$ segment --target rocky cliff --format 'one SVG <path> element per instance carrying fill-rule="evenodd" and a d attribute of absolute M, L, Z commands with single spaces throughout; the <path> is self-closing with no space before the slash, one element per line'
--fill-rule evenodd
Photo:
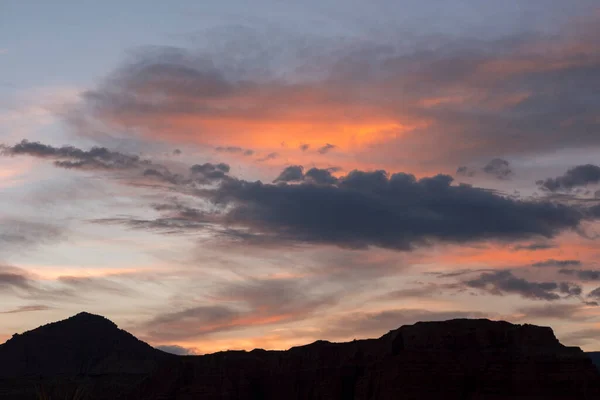
<path fill-rule="evenodd" d="M 52 391 L 54 398 L 68 398 L 78 391 L 84 391 L 83 399 L 211 400 L 216 399 L 252 400 L 257 399 L 354 399 L 359 400 L 420 399 L 600 399 L 600 375 L 590 360 L 580 349 L 561 345 L 550 328 L 484 320 L 454 320 L 442 322 L 422 322 L 392 331 L 378 339 L 360 340 L 347 343 L 318 342 L 284 351 L 231 351 L 202 356 L 169 356 L 140 341 L 102 317 L 82 314 L 70 319 L 45 326 L 15 337 L 0 347 L 0 399 L 18 399 L 39 398 L 40 391 Z"/>
<path fill-rule="evenodd" d="M 160 371 L 141 388 L 141 393 L 163 394 L 160 398 L 185 399 L 379 399 L 600 399 L 600 376 L 591 362 L 580 349 L 561 346 L 550 328 L 480 320 L 454 320 L 442 322 L 422 322 L 390 332 L 379 339 L 339 343 L 319 342 L 281 352 L 254 351 L 250 352 L 227 352 L 199 357 L 189 357 Z"/>

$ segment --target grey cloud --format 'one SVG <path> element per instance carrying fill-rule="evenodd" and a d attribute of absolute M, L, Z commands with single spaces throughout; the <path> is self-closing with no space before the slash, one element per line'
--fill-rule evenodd
<path fill-rule="evenodd" d="M 176 185 L 184 182 L 185 180 L 182 175 L 172 173 L 168 170 L 163 168 L 162 170 L 155 168 L 149 168 L 143 171 L 143 177 L 152 178 L 161 181 Z"/>
<path fill-rule="evenodd" d="M 553 192 L 561 190 L 568 191 L 579 187 L 583 187 L 592 184 L 596 184 L 600 183 L 600 167 L 595 165 L 588 164 L 575 167 L 567 171 L 564 175 L 554 178 L 550 178 L 538 181 L 537 184 L 544 189 Z"/>
<path fill-rule="evenodd" d="M 303 151 L 307 151 L 310 147 L 310 145 L 308 144 L 303 144 L 299 146 L 299 149 Z"/>
<path fill-rule="evenodd" d="M 487 174 L 491 175 L 498 179 L 504 180 L 508 179 L 514 175 L 514 173 L 512 170 L 508 161 L 499 158 L 495 158 L 490 161 L 487 165 L 483 167 L 483 171 Z"/>
<path fill-rule="evenodd" d="M 355 170 L 332 185 L 316 185 L 309 182 L 291 185 L 281 183 L 274 185 L 236 180 L 226 181 L 214 191 L 203 193 L 217 206 L 222 207 L 225 213 L 221 215 L 231 229 L 243 228 L 245 234 L 275 241 L 291 241 L 335 244 L 343 247 L 360 248 L 375 246 L 409 251 L 415 246 L 436 241 L 457 243 L 490 239 L 515 240 L 540 236 L 550 238 L 562 231 L 576 228 L 587 216 L 578 208 L 541 201 L 518 201 L 497 195 L 492 192 L 464 185 L 451 186 L 452 177 L 441 175 L 417 180 L 413 175 L 400 173 L 389 176 L 385 171 L 364 172 Z"/>
<path fill-rule="evenodd" d="M 494 272 L 497 270 L 491 269 L 487 269 L 483 268 L 485 269 L 465 269 L 455 270 L 451 272 L 432 272 L 428 274 L 435 276 L 439 278 L 449 278 L 467 275 L 475 273 L 488 272 Z"/>
<path fill-rule="evenodd" d="M 179 174 L 173 173 L 163 165 L 142 159 L 137 156 L 111 151 L 105 148 L 99 148 L 95 147 L 88 151 L 79 149 L 72 146 L 65 146 L 57 148 L 36 142 L 29 142 L 24 140 L 17 145 L 11 147 L 3 145 L 2 150 L 3 155 L 25 155 L 54 160 L 55 166 L 63 168 L 72 168 L 90 170 L 115 171 L 128 170 L 140 175 L 127 175 L 130 179 L 129 183 L 133 185 L 140 183 L 134 179 L 142 177 L 182 187 L 193 183 L 206 184 L 212 184 L 229 178 L 230 165 L 223 163 L 208 163 L 192 165 L 189 169 L 189 176 L 185 177 Z"/>
<path fill-rule="evenodd" d="M 230 165 L 223 163 L 216 164 L 208 163 L 202 164 L 197 164 L 190 167 L 190 171 L 194 180 L 200 183 L 211 183 L 217 181 L 223 180 L 228 178 L 228 174 L 230 170 Z"/>
<path fill-rule="evenodd" d="M 172 172 L 165 166 L 137 156 L 109 150 L 103 147 L 94 147 L 89 150 L 84 150 L 71 146 L 55 147 L 37 142 L 30 142 L 24 140 L 14 146 L 0 145 L 0 153 L 6 156 L 26 155 L 38 158 L 54 160 L 54 165 L 60 168 L 93 171 L 128 173 L 127 178 L 142 177 L 175 185 L 188 184 L 190 180 L 180 175 Z M 205 174 L 206 181 L 217 179 L 210 176 L 210 172 L 202 169 L 197 175 Z M 193 166 L 191 170 L 192 175 L 196 172 L 195 168 L 200 168 L 204 166 Z M 218 170 L 224 163 L 212 167 Z M 205 164 L 206 169 L 213 164 Z M 135 180 L 129 182 L 134 184 Z"/>
<path fill-rule="evenodd" d="M 0 266 L 0 292 L 6 290 L 23 299 L 34 301 L 71 302 L 75 299 L 82 301 L 92 294 L 101 293 L 107 293 L 114 295 L 129 296 L 137 292 L 121 283 L 108 277 L 84 277 L 62 276 L 50 281 L 40 278 L 20 268 Z M 37 304 L 7 311 L 6 313 L 13 313 L 46 310 L 52 307 Z"/>
<path fill-rule="evenodd" d="M 580 296 L 582 293 L 582 288 L 578 285 L 573 283 L 567 282 L 561 282 L 558 284 L 558 288 L 559 292 L 568 296 Z"/>
<path fill-rule="evenodd" d="M 488 190 L 465 185 L 452 185 L 452 177 L 445 175 L 416 179 L 413 175 L 404 173 L 389 174 L 385 171 L 354 171 L 340 178 L 333 177 L 330 169 L 313 168 L 307 171 L 302 182 L 291 185 L 280 180 L 276 185 L 245 181 L 229 176 L 230 166 L 223 163 L 196 164 L 190 168 L 190 179 L 184 179 L 158 164 L 144 169 L 145 176 L 179 185 L 177 189 L 213 203 L 213 210 L 200 209 L 192 214 L 184 213 L 151 221 L 133 218 L 130 222 L 138 227 L 155 227 L 184 229 L 207 228 L 207 223 L 224 228 L 228 235 L 265 242 L 297 242 L 331 244 L 343 247 L 360 248 L 375 246 L 401 250 L 408 250 L 437 241 L 459 243 L 493 239 L 500 240 L 518 240 L 541 237 L 550 238 L 566 230 L 577 230 L 583 221 L 600 218 L 600 205 L 584 209 L 579 205 L 569 205 L 548 201 L 529 201 L 507 198 Z M 34 143 L 35 154 L 95 154 L 93 149 L 88 152 L 70 147 L 58 149 Z M 292 171 L 299 178 L 299 166 L 286 170 L 283 177 L 287 179 Z M 190 186 L 193 182 L 211 186 L 198 191 Z M 5 241 L 19 238 L 5 234 L 0 236 Z M 119 218 L 108 218 L 103 222 L 118 222 Z M 135 156 L 119 155 L 126 159 L 137 160 Z M 113 154 L 102 149 L 98 154 Z"/>
<path fill-rule="evenodd" d="M 134 155 L 129 155 L 118 152 L 112 151 L 102 147 L 95 147 L 88 151 L 81 150 L 71 146 L 65 146 L 58 148 L 36 142 L 31 142 L 24 140 L 13 146 L 2 145 L 0 149 L 1 154 L 7 156 L 28 155 L 34 157 L 54 160 L 54 164 L 58 167 L 69 169 L 103 170 L 136 168 L 141 166 L 150 164 L 149 160 L 143 160 L 139 157 Z"/>
<path fill-rule="evenodd" d="M 318 184 L 333 184 L 337 182 L 337 178 L 332 175 L 332 169 L 327 169 L 311 168 L 304 175 L 304 168 L 301 166 L 290 166 L 283 170 L 281 174 L 273 182 L 301 182 L 303 181 Z"/>
<path fill-rule="evenodd" d="M 459 166 L 456 171 L 456 175 L 466 177 L 472 177 L 476 175 L 476 171 L 466 166 Z"/>
<path fill-rule="evenodd" d="M 332 150 L 336 148 L 337 146 L 327 143 L 327 144 L 321 147 L 316 151 L 321 154 L 325 154 Z"/>
<path fill-rule="evenodd" d="M 109 293 L 112 295 L 129 296 L 135 293 L 133 289 L 118 282 L 108 277 L 88 277 L 66 276 L 60 276 L 57 280 L 59 283 L 68 288 L 66 292 L 71 292 L 75 294 L 85 295 L 91 292 L 98 292 Z"/>
<path fill-rule="evenodd" d="M 544 250 L 549 249 L 556 248 L 556 245 L 549 243 L 531 243 L 533 244 L 521 245 L 517 245 L 513 247 L 513 250 L 518 251 L 531 251 Z"/>
<path fill-rule="evenodd" d="M 593 298 L 600 300 L 600 287 L 597 288 L 591 291 L 588 295 L 588 297 Z"/>
<path fill-rule="evenodd" d="M 197 232 L 202 232 L 211 230 L 210 222 L 215 222 L 200 213 L 193 215 L 189 212 L 176 213 L 166 217 L 154 219 L 142 219 L 131 217 L 105 218 L 89 220 L 90 223 L 109 225 L 122 225 L 133 229 L 148 230 L 167 235 L 172 235 Z M 214 234 L 219 234 L 219 231 L 215 231 Z"/>
<path fill-rule="evenodd" d="M 388 161 L 398 156 L 398 149 L 422 149 L 432 143 L 419 162 L 452 162 L 456 165 L 497 154 L 531 154 L 564 148 L 599 146 L 598 123 L 595 113 L 599 105 L 597 93 L 600 74 L 600 50 L 593 38 L 598 31 L 593 24 L 572 24 L 558 37 L 526 33 L 496 40 L 465 40 L 453 39 L 418 42 L 412 50 L 385 43 L 372 43 L 343 47 L 332 45 L 313 60 L 303 56 L 306 65 L 315 64 L 315 71 L 326 71 L 305 81 L 287 82 L 269 68 L 258 71 L 244 65 L 267 64 L 259 42 L 248 60 L 237 59 L 233 68 L 226 51 L 200 54 L 182 49 L 155 46 L 138 54 L 139 58 L 115 71 L 102 85 L 84 96 L 83 112 L 97 118 L 152 128 L 165 117 L 193 116 L 200 119 L 233 118 L 270 120 L 320 109 L 325 113 L 337 112 L 337 119 L 350 120 L 348 114 L 376 111 L 385 119 L 393 121 L 430 121 L 427 127 L 415 129 L 408 135 L 373 146 L 372 157 Z M 459 101 L 428 101 L 456 97 L 457 86 L 464 94 Z M 580 40 L 580 51 L 574 53 L 571 40 Z M 257 99 L 251 105 L 239 99 Z M 286 47 L 285 54 L 294 50 Z"/>
<path fill-rule="evenodd" d="M 182 356 L 189 355 L 196 355 L 198 351 L 194 348 L 190 348 L 184 347 L 177 345 L 162 345 L 154 347 L 157 349 L 168 353 Z"/>
<path fill-rule="evenodd" d="M 187 338 L 199 337 L 218 332 L 240 329 L 255 325 L 266 325 L 304 319 L 320 308 L 335 303 L 339 297 L 337 293 L 316 294 L 311 292 L 315 283 L 299 279 L 276 279 L 270 280 L 248 279 L 242 282 L 225 284 L 211 295 L 213 305 L 204 305 L 188 308 L 181 311 L 163 312 L 144 324 L 150 338 L 154 340 L 175 340 Z"/>
<path fill-rule="evenodd" d="M 580 260 L 564 260 L 548 259 L 543 261 L 537 262 L 532 264 L 533 267 L 562 267 L 577 266 L 581 266 L 582 264 Z"/>
<path fill-rule="evenodd" d="M 334 184 L 338 181 L 337 178 L 332 175 L 332 169 L 326 169 L 312 168 L 306 172 L 305 176 L 305 180 L 309 182 L 313 182 L 317 184 Z"/>
<path fill-rule="evenodd" d="M 254 154 L 254 151 L 250 149 L 246 149 L 236 146 L 219 146 L 214 149 L 218 152 L 221 153 L 241 154 L 245 156 L 250 156 Z"/>
<path fill-rule="evenodd" d="M 577 270 L 564 268 L 559 270 L 559 274 L 574 276 L 582 281 L 600 281 L 600 271 L 590 270 Z"/>
<path fill-rule="evenodd" d="M 259 162 L 262 162 L 275 159 L 279 157 L 279 154 L 275 152 L 272 152 L 256 160 Z"/>
<path fill-rule="evenodd" d="M 577 285 L 565 282 L 558 283 L 554 282 L 532 282 L 522 278 L 517 277 L 509 270 L 481 274 L 478 278 L 463 282 L 468 287 L 483 290 L 495 295 L 517 294 L 523 297 L 538 300 L 557 300 L 561 298 L 560 294 L 571 296 L 575 296 L 581 294 L 581 288 Z"/>
<path fill-rule="evenodd" d="M 27 306 L 22 306 L 15 309 L 13 309 L 6 311 L 1 311 L 0 314 L 14 314 L 27 312 L 42 311 L 48 310 L 52 308 L 51 307 L 44 305 L 31 305 Z"/>
<path fill-rule="evenodd" d="M 303 167 L 298 165 L 295 165 L 287 167 L 281 173 L 273 182 L 289 182 L 302 181 L 304 178 Z"/>
<path fill-rule="evenodd" d="M 182 151 L 180 149 L 177 149 L 173 150 L 173 155 L 176 155 L 177 156 L 182 154 Z"/>
<path fill-rule="evenodd" d="M 226 306 L 214 305 L 212 306 L 199 306 L 185 309 L 181 311 L 167 312 L 157 315 L 144 325 L 149 329 L 149 334 L 153 339 L 162 340 L 180 339 L 186 337 L 191 337 L 200 336 L 216 332 L 222 330 L 230 329 L 231 321 L 235 320 L 240 314 L 239 311 Z"/>
<path fill-rule="evenodd" d="M 27 276 L 25 272 L 19 269 L 5 266 L 0 266 L 0 289 L 12 289 L 29 290 L 33 288 L 32 280 Z"/>
<path fill-rule="evenodd" d="M 16 250 L 30 250 L 34 247 L 57 242 L 65 238 L 67 234 L 67 229 L 63 224 L 62 226 L 58 223 L 43 222 L 39 221 L 30 221 L 21 219 L 9 218 L 0 218 L 0 252 L 12 252 Z"/>

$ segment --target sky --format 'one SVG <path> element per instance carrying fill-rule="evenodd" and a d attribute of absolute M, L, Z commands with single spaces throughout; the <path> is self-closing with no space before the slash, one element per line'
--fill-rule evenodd
<path fill-rule="evenodd" d="M 0 2 L 0 343 L 20 332 L 85 311 L 103 315 L 150 344 L 178 354 L 201 354 L 228 349 L 284 349 L 321 339 L 340 341 L 379 336 L 400 326 L 423 320 L 482 318 L 551 326 L 564 344 L 600 350 L 600 19 L 598 1 L 373 0 L 253 1 L 251 6 L 241 0 L 152 2 L 7 0 Z"/>

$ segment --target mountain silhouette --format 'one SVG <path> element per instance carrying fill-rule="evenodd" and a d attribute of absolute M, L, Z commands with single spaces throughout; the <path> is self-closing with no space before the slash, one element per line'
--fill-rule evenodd
<path fill-rule="evenodd" d="M 378 339 L 357 340 L 346 343 L 317 342 L 283 351 L 229 351 L 201 356 L 174 356 L 155 349 L 119 328 L 106 318 L 85 312 L 65 320 L 49 324 L 13 337 L 0 347 L 0 399 L 43 399 L 124 400 L 179 400 L 338 399 L 375 400 L 408 399 L 600 399 L 600 374 L 591 361 L 579 348 L 562 346 L 550 328 L 531 325 L 517 325 L 500 321 L 459 319 L 441 322 L 421 322 L 391 331 Z"/>
<path fill-rule="evenodd" d="M 115 374 L 142 374 L 151 372 L 158 364 L 159 360 L 170 356 L 139 340 L 128 332 L 120 329 L 111 321 L 101 316 L 83 312 L 65 320 L 48 324 L 22 334 L 16 334 L 4 344 L 0 345 L 0 377 L 6 378 L 17 377 L 43 377 L 65 375 L 69 376 Z"/>

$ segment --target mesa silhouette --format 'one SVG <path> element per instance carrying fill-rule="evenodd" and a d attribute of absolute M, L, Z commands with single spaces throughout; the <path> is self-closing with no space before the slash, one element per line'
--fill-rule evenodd
<path fill-rule="evenodd" d="M 379 338 L 340 343 L 321 341 L 283 351 L 230 351 L 200 356 L 176 356 L 157 350 L 126 332 L 104 317 L 82 313 L 65 320 L 49 324 L 13 337 L 0 346 L 0 399 L 152 400 L 233 399 L 243 400 L 272 399 L 354 399 L 358 400 L 427 399 L 600 399 L 600 374 L 588 356 L 578 348 L 562 346 L 550 328 L 531 325 L 517 325 L 500 321 L 459 319 L 440 322 L 420 322 L 393 330 Z"/>

